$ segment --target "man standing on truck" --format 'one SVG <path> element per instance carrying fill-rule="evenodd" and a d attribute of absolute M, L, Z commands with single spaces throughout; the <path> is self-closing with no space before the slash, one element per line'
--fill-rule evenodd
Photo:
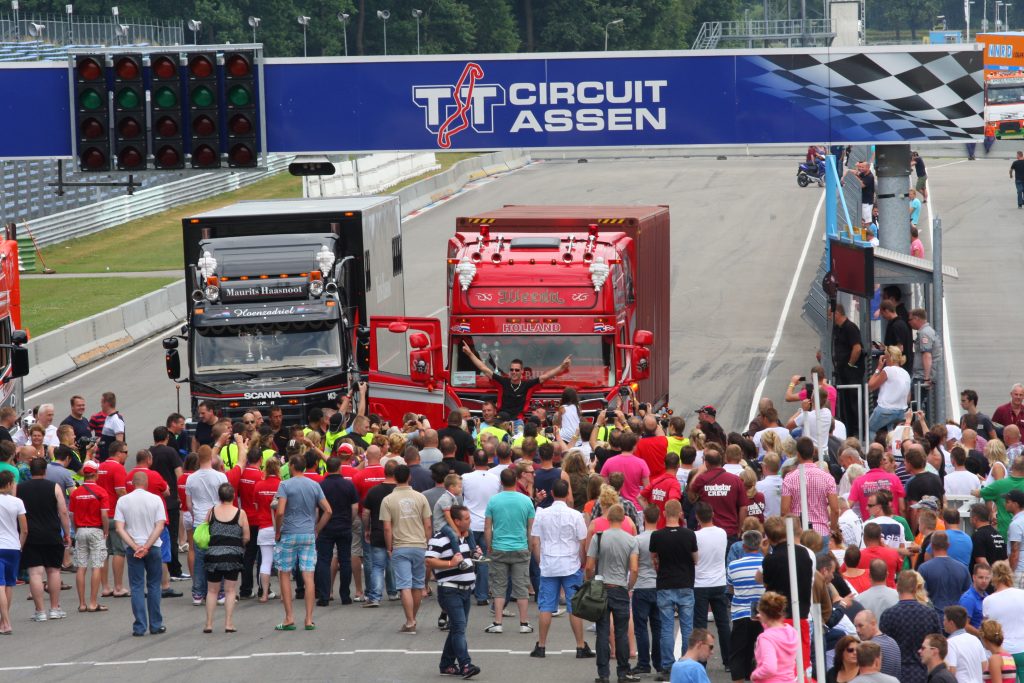
<path fill-rule="evenodd" d="M 572 355 L 567 356 L 559 365 L 536 377 L 527 380 L 523 378 L 524 363 L 517 358 L 510 362 L 507 376 L 499 374 L 489 367 L 473 352 L 468 343 L 464 341 L 461 348 L 476 368 L 493 382 L 500 386 L 498 405 L 498 413 L 503 413 L 513 420 L 521 421 L 526 404 L 526 399 L 529 392 L 536 386 L 570 370 Z"/>

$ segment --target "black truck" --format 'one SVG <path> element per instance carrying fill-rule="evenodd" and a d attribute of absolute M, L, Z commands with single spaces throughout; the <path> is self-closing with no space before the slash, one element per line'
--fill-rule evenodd
<path fill-rule="evenodd" d="M 183 219 L 183 231 L 187 317 L 181 336 L 164 339 L 168 377 L 189 384 L 193 416 L 202 400 L 215 406 L 221 415 L 234 419 L 250 407 L 282 406 L 287 422 L 303 422 L 310 407 L 335 406 L 367 369 L 366 330 L 371 315 L 405 315 L 400 207 L 396 196 L 376 197 L 246 201 Z M 188 340 L 187 379 L 182 381 L 178 339 Z"/>

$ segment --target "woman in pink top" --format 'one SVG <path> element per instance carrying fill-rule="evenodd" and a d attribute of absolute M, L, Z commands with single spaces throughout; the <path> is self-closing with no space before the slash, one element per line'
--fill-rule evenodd
<path fill-rule="evenodd" d="M 598 500 L 600 504 L 601 516 L 593 519 L 588 528 L 588 544 L 594 533 L 601 533 L 605 531 L 609 528 L 609 523 L 606 518 L 607 512 L 611 507 L 620 503 L 618 494 L 613 487 L 607 484 L 602 484 Z M 637 530 L 635 524 L 627 514 L 621 526 L 623 530 L 633 536 L 637 535 Z"/>
<path fill-rule="evenodd" d="M 764 630 L 757 638 L 755 649 L 755 658 L 757 666 L 750 676 L 753 683 L 792 683 L 797 680 L 797 657 L 798 633 L 793 627 L 783 622 L 787 600 L 784 596 L 768 590 L 760 599 L 757 610 L 758 618 Z"/>

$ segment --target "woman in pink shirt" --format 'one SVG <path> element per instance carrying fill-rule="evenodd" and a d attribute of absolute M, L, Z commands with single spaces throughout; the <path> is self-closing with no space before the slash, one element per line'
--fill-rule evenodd
<path fill-rule="evenodd" d="M 768 590 L 760 599 L 757 610 L 758 618 L 764 630 L 757 638 L 755 649 L 755 659 L 758 665 L 751 674 L 751 680 L 755 683 L 792 683 L 797 680 L 797 660 L 796 656 L 798 635 L 793 627 L 783 622 L 787 600 L 784 596 Z"/>

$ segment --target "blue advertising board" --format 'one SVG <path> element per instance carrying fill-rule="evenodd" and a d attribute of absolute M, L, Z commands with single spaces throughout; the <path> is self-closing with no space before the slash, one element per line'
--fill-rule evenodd
<path fill-rule="evenodd" d="M 982 53 L 972 45 L 832 49 L 586 53 L 565 54 L 357 58 L 267 59 L 264 66 L 268 151 L 283 153 L 649 146 L 762 145 L 972 141 L 983 136 Z M 22 64 L 0 66 L 0 90 L 20 94 L 0 104 L 6 131 L 19 133 L 0 138 L 0 158 L 71 155 L 67 67 L 29 68 Z"/>

